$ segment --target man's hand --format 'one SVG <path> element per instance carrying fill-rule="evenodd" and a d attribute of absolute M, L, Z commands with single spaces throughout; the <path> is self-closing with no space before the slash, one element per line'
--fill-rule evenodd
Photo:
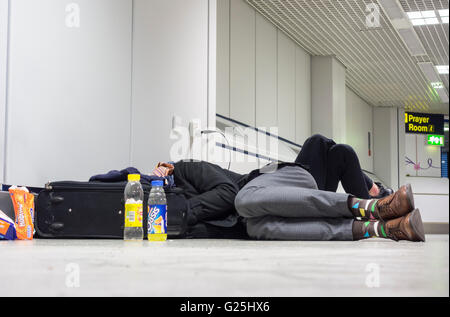
<path fill-rule="evenodd" d="M 374 182 L 372 187 L 370 191 L 369 192 L 370 196 L 373 197 L 377 197 L 380 193 L 379 187 L 374 183 L 376 182 Z"/>
<path fill-rule="evenodd" d="M 156 167 L 153 172 L 153 175 L 160 177 L 164 177 L 167 176 L 172 175 L 174 170 L 174 166 L 173 165 L 168 163 L 160 162 Z"/>

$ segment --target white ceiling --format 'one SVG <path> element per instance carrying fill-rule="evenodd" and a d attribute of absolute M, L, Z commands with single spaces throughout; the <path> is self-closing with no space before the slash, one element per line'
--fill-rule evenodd
<path fill-rule="evenodd" d="M 407 48 L 382 9 L 379 28 L 366 28 L 366 4 L 374 3 L 379 4 L 377 0 L 246 0 L 255 8 L 291 37 L 308 52 L 312 55 L 335 55 L 347 68 L 347 85 L 370 104 L 374 106 L 401 107 L 411 111 L 449 114 L 448 103 L 444 104 L 422 72 L 418 64 L 420 62 L 431 62 L 436 65 L 449 65 L 449 24 L 414 26 L 415 30 L 425 48 L 427 55 L 416 57 L 411 56 Z M 430 10 L 449 9 L 449 0 L 398 0 L 405 12 Z M 448 94 L 449 86 L 449 75 L 440 75 Z"/>

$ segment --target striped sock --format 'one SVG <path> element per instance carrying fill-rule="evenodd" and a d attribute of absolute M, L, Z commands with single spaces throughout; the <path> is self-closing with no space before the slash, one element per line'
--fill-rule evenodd
<path fill-rule="evenodd" d="M 356 218 L 360 218 L 372 220 L 380 219 L 379 215 L 378 210 L 376 207 L 378 200 L 376 199 L 372 199 L 368 200 L 355 198 L 350 196 L 349 200 L 348 201 L 348 205 L 350 210 Z"/>
<path fill-rule="evenodd" d="M 353 232 L 353 238 L 356 242 L 356 240 L 361 240 L 375 237 L 384 238 L 388 238 L 385 225 L 382 221 L 354 221 L 352 230 Z"/>

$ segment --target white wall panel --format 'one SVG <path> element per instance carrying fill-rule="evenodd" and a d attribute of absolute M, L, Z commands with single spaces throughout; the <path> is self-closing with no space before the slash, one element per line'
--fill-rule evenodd
<path fill-rule="evenodd" d="M 7 96 L 6 92 L 7 80 L 7 64 L 8 30 L 8 0 L 0 0 L 0 185 L 3 181 L 4 166 L 5 154 L 5 144 L 6 122 L 6 102 Z"/>
<path fill-rule="evenodd" d="M 424 222 L 438 222 L 449 223 L 449 182 L 448 178 L 421 177 L 406 177 L 406 182 L 411 184 L 414 194 L 415 205 L 420 208 L 422 218 Z M 411 137 L 416 135 L 408 134 L 407 137 Z"/>
<path fill-rule="evenodd" d="M 312 133 L 315 134 L 319 133 L 329 138 L 333 138 L 333 112 L 331 108 L 333 104 L 333 91 L 332 87 L 333 81 L 333 77 L 332 58 L 325 56 L 313 56 L 311 59 L 311 89 L 312 97 L 311 95 L 312 109 Z"/>
<path fill-rule="evenodd" d="M 256 17 L 256 127 L 266 128 L 276 127 L 278 122 L 277 103 L 278 90 L 277 77 L 278 68 L 277 57 L 277 28 L 261 15 L 259 13 Z"/>
<path fill-rule="evenodd" d="M 295 98 L 296 92 L 296 69 L 295 65 L 296 53 L 296 47 L 293 41 L 280 31 L 279 30 L 278 45 L 278 118 L 279 134 L 280 136 L 289 140 L 295 140 L 296 136 L 296 131 L 295 127 L 296 121 L 296 102 Z"/>
<path fill-rule="evenodd" d="M 398 181 L 400 185 L 406 184 L 406 167 L 405 163 L 406 149 L 404 145 L 406 142 L 406 135 L 404 126 L 405 110 L 398 107 L 397 112 L 397 118 L 398 152 L 397 156 L 398 158 L 398 177 L 399 181 Z"/>
<path fill-rule="evenodd" d="M 255 10 L 242 0 L 231 0 L 230 31 L 231 29 L 230 50 L 230 113 L 231 117 L 253 126 L 255 125 L 255 38 L 256 34 L 255 25 Z"/>
<path fill-rule="evenodd" d="M 218 0 L 207 0 L 208 10 L 207 33 L 208 31 L 207 50 L 208 48 L 207 59 L 208 85 L 207 90 L 207 120 L 206 124 L 209 129 L 215 129 L 216 125 L 217 105 L 217 40 L 218 26 L 217 22 L 218 14 Z M 207 159 L 207 151 L 205 148 L 205 159 Z M 211 141 L 208 147 L 214 146 Z M 204 137 L 208 139 L 209 135 Z"/>
<path fill-rule="evenodd" d="M 398 174 L 398 160 L 397 125 L 397 108 L 374 107 L 373 112 L 374 149 L 374 173 L 386 184 L 392 188 L 396 189 L 399 187 Z"/>
<path fill-rule="evenodd" d="M 362 168 L 373 173 L 373 116 L 372 107 L 368 104 L 351 90 L 347 87 L 346 91 L 347 95 L 347 108 L 346 112 L 347 116 L 346 121 L 346 143 L 352 146 L 358 155 L 360 162 Z M 371 137 L 370 141 L 371 145 L 371 154 L 369 157 L 369 131 Z"/>
<path fill-rule="evenodd" d="M 311 57 L 302 48 L 298 47 L 296 49 L 296 124 L 295 122 L 296 130 L 296 137 L 295 142 L 302 145 L 306 139 L 311 136 Z"/>
<path fill-rule="evenodd" d="M 80 27 L 72 27 L 76 10 L 66 7 L 68 1 L 52 0 L 15 0 L 11 3 L 8 109 L 7 154 L 6 183 L 42 186 L 46 181 L 63 179 L 86 180 L 93 174 L 129 165 L 130 129 L 131 63 L 132 2 L 126 0 L 78 0 Z"/>
<path fill-rule="evenodd" d="M 347 143 L 346 136 L 347 117 L 346 104 L 346 69 L 344 65 L 336 59 L 334 57 L 332 61 L 333 65 L 333 70 L 332 74 L 333 82 L 333 113 L 334 111 L 333 120 L 333 137 L 336 142 L 341 143 Z"/>
<path fill-rule="evenodd" d="M 217 3 L 217 113 L 230 118 L 230 43 L 230 0 L 218 0 Z"/>
<path fill-rule="evenodd" d="M 415 134 L 406 134 L 405 139 L 405 159 L 408 159 L 414 161 L 412 162 L 416 162 L 417 154 L 417 135 Z M 405 172 L 407 176 L 418 176 L 413 164 L 410 164 L 402 163 L 406 165 L 405 168 Z"/>
<path fill-rule="evenodd" d="M 172 145 L 179 140 L 172 140 L 168 142 L 172 126 L 172 117 L 176 115 L 181 117 L 185 127 L 191 119 L 201 119 L 202 128 L 206 128 L 208 99 L 208 1 L 202 0 L 174 0 L 170 1 L 162 0 L 135 0 L 134 4 L 133 63 L 133 98 L 132 121 L 132 164 L 145 172 L 150 172 L 157 162 L 168 160 Z"/>
<path fill-rule="evenodd" d="M 313 134 L 319 133 L 329 138 L 333 139 L 338 143 L 346 143 L 346 84 L 346 67 L 333 56 L 313 56 L 311 64 L 311 83 L 312 87 L 311 91 L 312 97 L 312 130 Z"/>

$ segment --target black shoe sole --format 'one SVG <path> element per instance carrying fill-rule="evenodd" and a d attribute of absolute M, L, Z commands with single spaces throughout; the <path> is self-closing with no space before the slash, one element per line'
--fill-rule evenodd
<path fill-rule="evenodd" d="M 409 222 L 414 234 L 415 234 L 415 237 L 411 237 L 412 242 L 413 241 L 420 242 L 425 242 L 425 237 L 424 228 L 421 216 L 419 209 L 414 209 L 409 217 Z"/>

